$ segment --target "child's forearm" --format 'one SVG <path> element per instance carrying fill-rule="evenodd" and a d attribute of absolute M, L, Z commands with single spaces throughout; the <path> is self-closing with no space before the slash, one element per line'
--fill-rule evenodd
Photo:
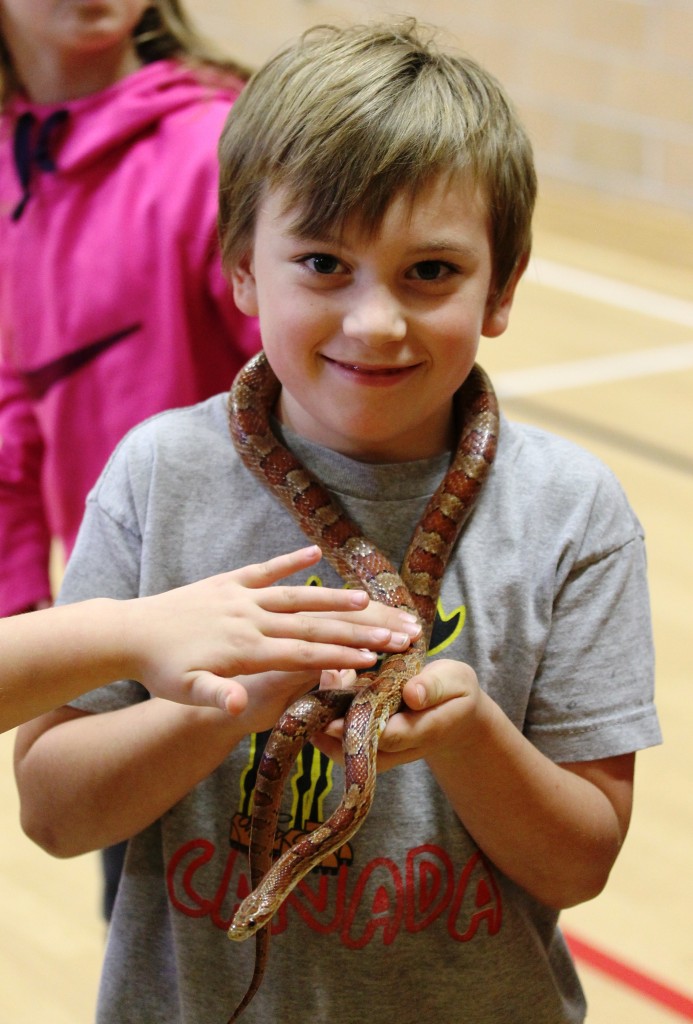
<path fill-rule="evenodd" d="M 103 600 L 92 600 L 70 608 L 52 608 L 0 620 L 0 732 L 11 728 L 52 708 L 68 702 L 81 693 L 124 675 L 123 669 L 128 661 L 128 646 L 113 639 L 120 634 L 113 622 L 120 603 Z"/>
<path fill-rule="evenodd" d="M 246 697 L 233 677 L 277 667 L 288 671 L 316 667 L 367 669 L 376 661 L 375 650 L 402 650 L 419 629 L 403 611 L 369 602 L 365 592 L 298 586 L 274 586 L 280 579 L 316 563 L 322 554 L 313 546 L 160 594 L 129 600 L 94 599 L 71 605 L 0 620 L 0 732 L 71 700 L 80 694 L 120 678 L 134 678 L 156 695 L 188 704 L 216 706 L 235 714 L 241 711 Z"/>
<path fill-rule="evenodd" d="M 310 670 L 299 672 L 268 672 L 242 677 L 238 682 L 246 694 L 245 709 L 235 716 L 214 708 L 191 707 L 155 697 L 111 712 L 89 715 L 67 706 L 31 722 L 18 730 L 15 752 L 15 772 L 20 796 L 22 824 L 29 837 L 56 856 L 71 856 L 113 844 L 147 827 L 212 772 L 244 735 L 271 728 L 285 708 L 316 683 L 320 673 Z"/>
<path fill-rule="evenodd" d="M 237 720 L 216 709 L 192 708 L 155 698 L 114 712 L 89 716 L 65 707 L 19 729 L 15 754 L 15 770 L 21 801 L 21 821 L 27 835 L 54 856 L 68 857 L 104 847 L 126 838 L 147 827 L 214 770 L 239 739 L 243 731 Z"/>
<path fill-rule="evenodd" d="M 553 763 L 528 742 L 491 699 L 482 693 L 480 697 L 480 714 L 472 737 L 452 754 L 444 750 L 429 755 L 427 761 L 462 822 L 486 855 L 510 878 L 547 905 L 562 908 L 590 899 L 602 890 L 625 837 L 629 819 L 633 755 L 567 768 Z"/>

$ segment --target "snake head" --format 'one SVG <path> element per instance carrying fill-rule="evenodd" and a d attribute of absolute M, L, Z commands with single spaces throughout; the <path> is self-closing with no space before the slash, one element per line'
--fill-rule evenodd
<path fill-rule="evenodd" d="M 254 891 L 242 902 L 235 914 L 227 933 L 229 939 L 239 942 L 244 941 L 268 924 L 273 914 L 272 910 L 263 912 L 254 898 Z"/>

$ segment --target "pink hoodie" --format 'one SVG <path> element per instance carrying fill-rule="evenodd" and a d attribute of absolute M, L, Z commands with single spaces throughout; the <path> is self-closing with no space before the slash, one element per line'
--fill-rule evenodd
<path fill-rule="evenodd" d="M 217 139 L 237 89 L 203 85 L 177 62 L 159 60 L 102 92 L 57 106 L 42 107 L 17 99 L 3 112 L 0 127 L 0 615 L 19 611 L 49 596 L 48 554 L 51 535 L 60 538 L 69 552 L 75 540 L 86 496 L 117 442 L 134 424 L 163 409 L 193 403 L 227 388 L 239 366 L 260 346 L 257 324 L 241 316 L 222 277 L 216 243 Z"/>

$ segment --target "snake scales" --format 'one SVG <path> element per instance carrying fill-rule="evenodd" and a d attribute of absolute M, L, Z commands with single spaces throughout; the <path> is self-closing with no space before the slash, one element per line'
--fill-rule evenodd
<path fill-rule="evenodd" d="M 498 410 L 493 388 L 482 368 L 475 366 L 455 398 L 460 429 L 458 446 L 448 472 L 430 500 L 407 549 L 400 574 L 347 516 L 326 488 L 274 437 L 269 417 L 281 388 L 262 352 L 242 368 L 231 389 L 228 408 L 231 437 L 243 462 L 290 512 L 310 541 L 316 543 L 345 582 L 365 589 L 373 600 L 416 612 L 422 624 L 422 634 L 405 653 L 389 655 L 379 668 L 360 675 L 358 689 L 314 691 L 295 702 L 282 716 L 270 736 L 259 767 L 254 792 L 250 850 L 251 892 L 236 911 L 228 935 L 238 941 L 256 934 L 255 968 L 250 988 L 228 1022 L 236 1021 L 260 986 L 268 956 L 269 921 L 293 887 L 317 864 L 348 841 L 357 831 L 370 809 L 375 789 L 377 742 L 391 715 L 400 707 L 403 684 L 422 669 L 435 616 L 441 580 L 450 552 L 473 505 L 495 455 L 498 431 Z M 339 807 L 325 823 L 296 841 L 273 865 L 272 853 L 283 786 L 304 743 L 334 718 L 345 715 L 343 747 L 345 790 Z"/>

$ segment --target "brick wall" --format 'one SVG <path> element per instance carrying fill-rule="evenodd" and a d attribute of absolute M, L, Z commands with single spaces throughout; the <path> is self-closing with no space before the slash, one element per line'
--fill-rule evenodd
<path fill-rule="evenodd" d="M 410 14 L 444 29 L 444 38 L 482 61 L 507 87 L 532 135 L 541 177 L 586 186 L 611 195 L 647 200 L 692 212 L 693 208 L 693 0 L 501 0 L 403 0 L 398 4 L 365 0 L 326 3 L 315 0 L 262 0 L 232 5 L 226 0 L 189 0 L 187 5 L 206 29 L 235 54 L 255 65 L 309 25 L 321 22 L 368 20 L 393 13 Z"/>

